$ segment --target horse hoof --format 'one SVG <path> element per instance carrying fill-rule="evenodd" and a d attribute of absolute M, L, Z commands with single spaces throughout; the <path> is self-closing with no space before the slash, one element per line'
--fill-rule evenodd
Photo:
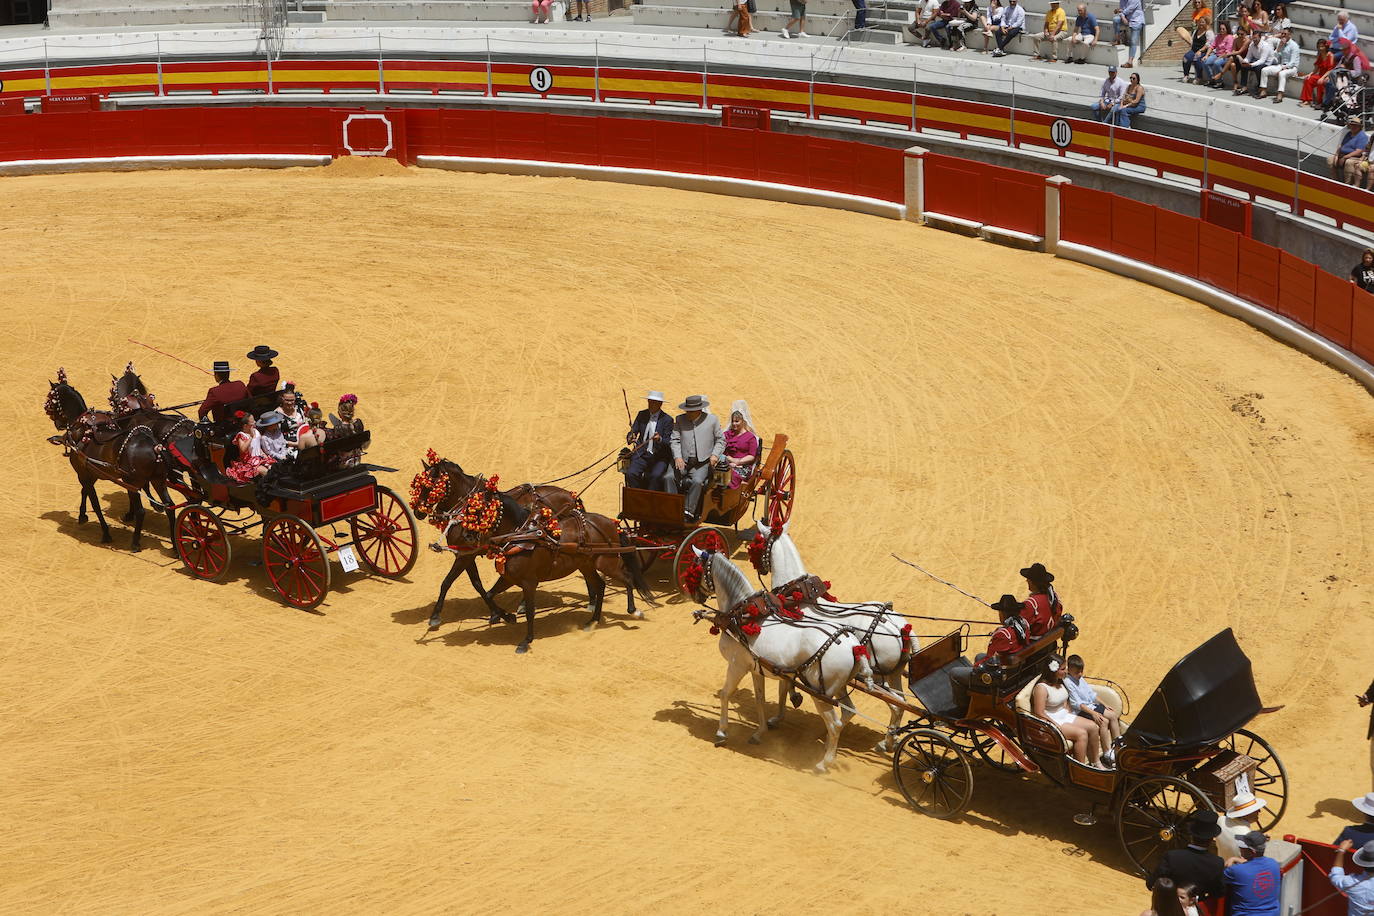
<path fill-rule="evenodd" d="M 781 719 L 780 717 L 775 717 L 767 720 L 767 726 L 770 730 L 776 728 L 780 725 Z"/>
<path fill-rule="evenodd" d="M 142 548 L 140 544 L 131 544 L 130 551 L 134 553 L 141 552 Z"/>
<path fill-rule="evenodd" d="M 718 747 L 725 746 L 727 739 L 726 735 L 722 734 L 717 734 L 714 741 L 714 745 Z"/>
<path fill-rule="evenodd" d="M 814 768 L 814 772 L 818 775 L 822 775 L 828 772 L 826 765 L 823 763 L 818 763 Z"/>
<path fill-rule="evenodd" d="M 748 740 L 748 744 L 756 745 L 761 744 L 761 738 L 756 734 L 752 734 Z"/>
<path fill-rule="evenodd" d="M 86 524 L 89 520 L 89 516 L 83 513 L 78 516 L 77 521 L 77 525 L 82 525 Z"/>
<path fill-rule="evenodd" d="M 585 632 L 592 632 L 596 626 L 595 622 L 589 622 L 579 627 Z"/>
<path fill-rule="evenodd" d="M 428 622 L 427 631 L 432 632 L 440 628 L 441 624 L 439 620 L 432 619 Z"/>
<path fill-rule="evenodd" d="M 529 650 L 530 647 L 528 643 L 521 642 L 514 651 L 518 654 L 526 654 Z"/>
<path fill-rule="evenodd" d="M 635 619 L 642 620 L 646 618 L 643 612 L 637 610 L 629 612 L 630 617 Z"/>
<path fill-rule="evenodd" d="M 514 624 L 518 622 L 517 616 L 513 614 L 505 614 L 501 616 L 501 620 L 508 624 Z"/>
<path fill-rule="evenodd" d="M 113 538 L 107 534 L 108 535 L 103 535 L 101 539 L 101 543 L 107 544 L 112 542 Z"/>
<path fill-rule="evenodd" d="M 488 619 L 488 625 L 496 625 L 504 621 L 501 614 L 492 614 Z M 504 622 L 512 622 L 507 620 Z"/>

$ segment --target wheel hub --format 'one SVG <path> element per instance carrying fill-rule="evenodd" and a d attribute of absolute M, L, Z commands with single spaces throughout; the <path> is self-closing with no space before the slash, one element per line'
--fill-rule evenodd
<path fill-rule="evenodd" d="M 921 777 L 922 781 L 927 784 L 935 782 L 936 774 L 935 770 L 931 769 L 932 770 L 926 770 L 922 772 Z"/>
<path fill-rule="evenodd" d="M 1165 842 L 1169 842 L 1173 840 L 1176 832 L 1173 827 L 1164 827 L 1159 832 L 1160 839 Z"/>

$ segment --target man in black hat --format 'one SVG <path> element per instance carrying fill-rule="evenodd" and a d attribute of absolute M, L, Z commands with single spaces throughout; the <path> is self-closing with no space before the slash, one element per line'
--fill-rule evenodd
<path fill-rule="evenodd" d="M 217 384 L 208 391 L 207 396 L 198 409 L 198 417 L 203 420 L 207 414 L 213 414 L 214 420 L 221 421 L 228 418 L 230 405 L 246 399 L 250 396 L 247 386 L 238 381 L 230 381 L 231 370 L 227 360 L 216 360 L 213 365 L 213 372 Z"/>
<path fill-rule="evenodd" d="M 278 352 L 266 345 L 258 345 L 247 354 L 247 358 L 255 362 L 258 369 L 250 375 L 247 385 L 250 395 L 254 397 L 275 392 L 280 379 L 279 369 L 272 364 L 272 360 L 277 356 Z"/>
<path fill-rule="evenodd" d="M 708 411 L 709 400 L 701 395 L 690 395 L 678 407 L 685 412 L 675 419 L 669 443 L 677 475 L 669 474 L 667 481 L 669 492 L 680 492 L 679 476 L 684 477 L 688 488 L 684 522 L 694 524 L 701 510 L 703 492 L 710 473 L 710 465 L 720 460 L 725 448 L 723 431 L 717 418 Z"/>
<path fill-rule="evenodd" d="M 1176 885 L 1193 884 L 1201 900 L 1220 896 L 1224 890 L 1223 874 L 1224 860 L 1211 851 L 1212 842 L 1221 832 L 1217 814 L 1212 811 L 1196 811 L 1184 822 L 1189 838 L 1189 845 L 1182 849 L 1170 849 L 1161 858 L 1153 874 L 1146 878 L 1147 887 L 1153 889 L 1156 879 L 1168 876 Z"/>

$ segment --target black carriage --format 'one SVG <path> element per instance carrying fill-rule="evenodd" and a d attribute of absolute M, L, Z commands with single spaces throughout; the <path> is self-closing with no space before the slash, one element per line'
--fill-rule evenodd
<path fill-rule="evenodd" d="M 336 436 L 272 466 L 267 475 L 244 485 L 226 475 L 225 470 L 237 457 L 223 426 L 202 422 L 193 434 L 170 442 L 169 451 L 179 463 L 184 481 L 176 487 L 188 500 L 176 513 L 172 536 L 179 557 L 195 577 L 217 581 L 228 571 L 232 554 L 231 537 L 262 527 L 261 562 L 275 591 L 290 606 L 311 610 L 324 600 L 331 582 L 331 557 L 337 557 L 345 573 L 361 567 L 376 575 L 395 579 L 409 572 L 417 558 L 418 527 L 408 504 L 376 479 L 373 472 L 391 472 L 395 469 L 359 462 L 371 439 L 365 429 Z"/>
<path fill-rule="evenodd" d="M 1253 679 L 1250 662 L 1227 628 L 1177 662 L 1133 718 L 1125 691 L 1111 682 L 1088 678 L 1108 701 L 1117 694 L 1125 731 L 1117 743 L 1115 768 L 1103 770 L 1081 764 L 1069 755 L 1067 743 L 1054 724 L 1031 713 L 1030 696 L 1045 657 L 1069 641 L 1060 627 L 1020 653 L 1018 664 L 1004 668 L 974 668 L 963 655 L 964 630 L 954 632 L 924 648 L 911 659 L 908 677 L 916 705 L 903 704 L 916 718 L 902 727 L 891 765 L 897 785 L 914 808 L 939 818 L 954 818 L 970 804 L 976 767 L 1039 777 L 1080 795 L 1092 808 L 1074 819 L 1090 825 L 1102 809 L 1110 816 L 1126 856 L 1136 871 L 1147 874 L 1166 850 L 1186 844 L 1182 824 L 1195 810 L 1225 811 L 1238 786 L 1245 784 L 1267 803 L 1257 827 L 1266 831 L 1281 818 L 1287 806 L 1288 774 L 1271 745 L 1245 727 L 1260 714 L 1275 711 L 1262 706 Z M 967 699 L 949 674 L 960 670 L 972 672 Z"/>
<path fill-rule="evenodd" d="M 758 472 L 743 480 L 737 489 L 729 489 L 729 469 L 715 468 L 704 492 L 700 524 L 684 525 L 685 495 L 622 486 L 620 519 L 624 530 L 640 550 L 639 556 L 645 571 L 661 558 L 672 557 L 672 573 L 675 584 L 694 561 L 692 550 L 711 550 L 728 554 L 727 529 L 736 529 L 741 519 L 753 509 L 756 500 L 763 497 L 765 517 L 779 525 L 790 519 L 796 486 L 796 465 L 785 434 L 775 434 L 771 447 L 765 448 Z"/>

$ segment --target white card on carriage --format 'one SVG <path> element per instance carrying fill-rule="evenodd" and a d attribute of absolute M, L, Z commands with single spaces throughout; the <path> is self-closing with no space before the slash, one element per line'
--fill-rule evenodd
<path fill-rule="evenodd" d="M 344 572 L 354 572 L 359 568 L 359 564 L 355 554 L 351 546 L 344 546 L 339 548 L 337 555 Z"/>

